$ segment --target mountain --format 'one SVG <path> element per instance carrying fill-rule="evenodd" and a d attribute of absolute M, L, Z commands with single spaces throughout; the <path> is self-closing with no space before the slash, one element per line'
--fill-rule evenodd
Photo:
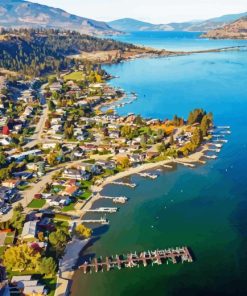
<path fill-rule="evenodd" d="M 202 35 L 202 37 L 206 38 L 221 39 L 247 39 L 247 17 L 244 17 L 230 24 L 226 25 L 221 28 L 216 29 L 212 30 L 207 33 Z"/>
<path fill-rule="evenodd" d="M 243 13 L 224 15 L 220 17 L 208 19 L 209 20 L 202 20 L 177 23 L 159 24 L 154 24 L 137 20 L 136 19 L 126 18 L 108 22 L 108 25 L 117 30 L 125 32 L 142 31 L 183 31 L 206 32 L 210 30 L 222 27 L 227 24 L 233 22 L 242 17 L 247 16 L 247 12 Z"/>
<path fill-rule="evenodd" d="M 31 27 L 38 28 L 36 27 L 51 28 L 73 30 L 79 31 L 81 33 L 93 35 L 100 35 L 115 34 L 119 33 L 114 29 L 110 28 L 108 24 L 90 19 L 77 16 L 60 9 L 34 3 L 22 0 L 0 0 L 0 27 L 5 27 L 7 28 L 12 27 L 19 28 L 24 27 L 29 28 Z"/>
<path fill-rule="evenodd" d="M 173 30 L 173 28 L 168 25 L 155 25 L 151 23 L 145 22 L 130 18 L 125 18 L 121 19 L 109 22 L 108 23 L 109 26 L 117 30 L 125 32 L 140 31 L 162 31 L 162 30 L 166 31 Z"/>

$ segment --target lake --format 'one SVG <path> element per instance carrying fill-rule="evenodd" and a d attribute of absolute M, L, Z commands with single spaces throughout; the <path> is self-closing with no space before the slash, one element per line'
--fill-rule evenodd
<path fill-rule="evenodd" d="M 179 166 L 171 171 L 165 169 L 156 180 L 147 180 L 135 175 L 130 178 L 139 185 L 134 189 L 116 186 L 107 186 L 103 192 L 109 195 L 124 195 L 130 198 L 128 203 L 122 206 L 117 214 L 109 215 L 110 225 L 95 228 L 95 243 L 84 252 L 85 256 L 106 256 L 131 252 L 186 245 L 192 249 L 196 260 L 191 264 L 165 265 L 84 275 L 81 271 L 76 272 L 72 294 L 76 296 L 85 295 L 95 296 L 126 295 L 202 296 L 247 296 L 246 280 L 247 268 L 247 189 L 246 185 L 247 175 L 247 89 L 247 50 L 201 54 L 168 58 L 146 58 L 104 67 L 108 72 L 120 78 L 110 81 L 111 85 L 122 88 L 128 92 L 136 92 L 139 98 L 133 103 L 117 110 L 120 115 L 132 112 L 148 117 L 161 118 L 171 118 L 175 114 L 186 117 L 193 108 L 203 108 L 213 113 L 216 125 L 230 125 L 232 132 L 217 159 L 194 169 Z M 162 48 L 181 50 L 215 48 L 228 46 L 247 45 L 247 41 L 221 40 L 203 40 L 198 38 L 199 33 L 163 32 L 143 32 L 117 37 L 118 40 Z"/>

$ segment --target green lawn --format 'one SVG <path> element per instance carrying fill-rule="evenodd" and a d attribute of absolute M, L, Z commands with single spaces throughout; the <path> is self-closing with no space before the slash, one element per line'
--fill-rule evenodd
<path fill-rule="evenodd" d="M 30 204 L 29 203 L 28 208 L 39 209 L 43 207 L 45 205 L 46 201 L 43 199 L 36 199 L 32 200 Z"/>
<path fill-rule="evenodd" d="M 9 232 L 11 233 L 7 233 L 4 243 L 5 245 L 9 245 L 13 244 L 15 236 L 15 233 L 13 232 Z"/>
<path fill-rule="evenodd" d="M 79 196 L 79 200 L 80 199 L 84 200 L 89 198 L 92 194 L 93 193 L 89 190 L 85 190 L 85 192 Z"/>
<path fill-rule="evenodd" d="M 0 249 L 0 257 L 2 258 L 4 252 L 6 248 L 6 246 L 1 246 Z"/>
<path fill-rule="evenodd" d="M 77 72 L 73 72 L 70 74 L 64 76 L 64 80 L 66 81 L 68 80 L 81 81 L 85 79 L 85 77 L 83 73 L 84 72 L 78 71 Z"/>
<path fill-rule="evenodd" d="M 62 212 L 66 212 L 75 210 L 74 205 L 75 207 L 75 203 L 71 203 L 67 206 L 65 206 L 62 208 Z"/>

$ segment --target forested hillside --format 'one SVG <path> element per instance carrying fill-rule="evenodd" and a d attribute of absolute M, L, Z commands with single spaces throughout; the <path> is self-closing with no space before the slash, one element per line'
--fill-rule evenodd
<path fill-rule="evenodd" d="M 66 67 L 69 63 L 74 62 L 67 56 L 81 53 L 81 52 L 104 51 L 116 50 L 127 51 L 134 47 L 133 45 L 122 43 L 109 39 L 101 39 L 81 34 L 77 32 L 62 31 L 50 29 L 22 29 L 18 30 L 2 30 L 0 37 L 0 68 L 4 68 L 15 71 L 20 71 L 26 74 L 36 75 L 40 75 L 53 70 L 60 70 Z"/>

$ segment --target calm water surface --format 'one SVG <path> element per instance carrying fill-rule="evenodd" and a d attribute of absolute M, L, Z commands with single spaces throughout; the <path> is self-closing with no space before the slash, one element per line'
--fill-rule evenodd
<path fill-rule="evenodd" d="M 139 185 L 135 190 L 110 185 L 104 189 L 104 193 L 111 195 L 125 195 L 130 198 L 127 204 L 121 207 L 119 213 L 109 216 L 110 227 L 103 226 L 95 229 L 95 243 L 84 253 L 90 256 L 101 256 L 176 246 L 187 245 L 193 249 L 196 260 L 193 264 L 167 265 L 135 269 L 84 275 L 80 271 L 76 273 L 72 296 L 84 295 L 95 296 L 124 295 L 205 296 L 247 296 L 246 278 L 247 270 L 247 156 L 247 89 L 247 51 L 238 52 L 216 53 L 157 59 L 142 59 L 106 67 L 106 71 L 121 78 L 110 81 L 112 85 L 137 93 L 139 97 L 134 103 L 118 110 L 121 115 L 132 111 L 147 117 L 164 118 L 172 117 L 175 113 L 186 117 L 191 108 L 200 107 L 213 112 L 216 124 L 231 125 L 232 134 L 228 137 L 229 141 L 223 148 L 218 159 L 195 169 L 179 167 L 169 172 L 165 170 L 156 181 L 146 180 L 136 176 L 130 178 Z M 185 35 L 172 42 L 171 47 L 178 48 L 189 41 L 189 47 L 205 46 L 214 48 L 214 41 L 198 41 L 196 33 L 189 36 Z M 164 35 L 159 41 L 157 36 L 144 39 L 133 36 L 123 38 L 132 38 L 131 42 L 149 45 L 154 44 L 161 48 L 165 44 L 170 44 L 170 40 L 164 40 Z M 235 43 L 239 45 L 243 41 L 217 41 L 217 44 Z"/>

